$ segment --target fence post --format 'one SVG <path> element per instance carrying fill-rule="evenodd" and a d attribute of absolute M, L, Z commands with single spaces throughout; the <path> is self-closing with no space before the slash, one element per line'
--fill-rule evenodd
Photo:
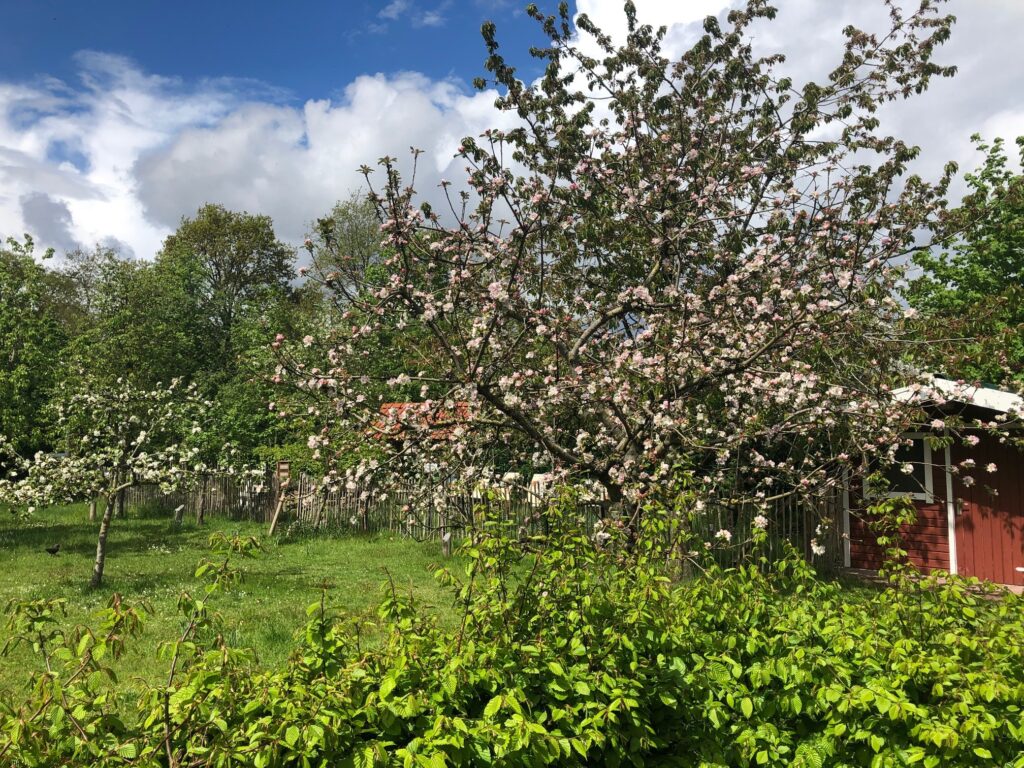
<path fill-rule="evenodd" d="M 203 525 L 205 521 L 206 491 L 207 489 L 207 476 L 203 475 L 200 483 L 199 496 L 196 512 L 196 521 L 197 525 Z"/>
<path fill-rule="evenodd" d="M 447 504 L 440 514 L 440 527 L 442 555 L 446 558 L 451 556 L 451 533 L 448 527 L 449 518 Z"/>

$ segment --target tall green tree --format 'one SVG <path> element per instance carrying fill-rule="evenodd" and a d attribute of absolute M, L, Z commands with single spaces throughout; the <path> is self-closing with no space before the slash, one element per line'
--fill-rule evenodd
<path fill-rule="evenodd" d="M 918 325 L 923 336 L 935 342 L 929 360 L 934 368 L 959 377 L 998 381 L 1008 377 L 1024 383 L 1024 175 L 1013 169 L 1004 141 L 998 138 L 988 145 L 975 136 L 978 149 L 987 155 L 980 168 L 966 177 L 970 190 L 959 208 L 952 211 L 941 227 L 952 240 L 949 249 L 919 253 L 914 260 L 923 273 L 911 282 L 906 290 L 907 301 L 922 314 Z M 1024 136 L 1016 140 L 1018 158 L 1024 163 Z"/>
<path fill-rule="evenodd" d="M 149 387 L 178 377 L 192 382 L 203 364 L 206 340 L 204 328 L 187 291 L 189 276 L 185 268 L 160 268 L 151 262 L 121 259 L 110 252 L 93 261 L 96 277 L 87 297 L 89 321 L 86 328 L 72 343 L 67 356 L 66 375 L 73 380 L 82 369 L 108 379 L 127 378 L 140 386 Z"/>
<path fill-rule="evenodd" d="M 315 252 L 316 263 L 321 269 L 337 271 L 347 277 L 346 284 L 353 285 L 362 282 L 365 272 L 380 264 L 381 258 L 381 224 L 374 204 L 364 196 L 354 192 L 349 198 L 339 201 L 327 215 L 317 220 L 314 234 L 307 242 L 307 248 Z"/>
<path fill-rule="evenodd" d="M 183 218 L 177 231 L 167 238 L 156 262 L 156 274 L 177 279 L 204 328 L 204 338 L 208 340 L 208 364 L 215 360 L 228 372 L 233 372 L 238 348 L 236 331 L 247 315 L 260 314 L 267 303 L 289 293 L 295 274 L 295 250 L 276 238 L 271 217 L 231 211 L 219 205 L 207 204 L 200 209 L 194 218 Z"/>
<path fill-rule="evenodd" d="M 61 286 L 36 258 L 32 239 L 27 236 L 23 242 L 10 238 L 0 246 L 0 434 L 6 435 L 15 449 L 22 454 L 42 449 L 47 443 L 47 423 L 43 414 L 55 382 L 62 353 L 68 337 L 60 320 Z"/>

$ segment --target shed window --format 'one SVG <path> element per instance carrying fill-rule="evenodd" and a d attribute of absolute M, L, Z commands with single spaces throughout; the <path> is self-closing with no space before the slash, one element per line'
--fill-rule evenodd
<path fill-rule="evenodd" d="M 903 441 L 895 453 L 895 462 L 887 468 L 884 474 L 889 486 L 887 497 L 892 498 L 905 497 L 929 502 L 933 497 L 932 458 L 930 445 L 923 434 L 908 434 L 903 436 Z M 907 467 L 912 471 L 906 472 Z"/>

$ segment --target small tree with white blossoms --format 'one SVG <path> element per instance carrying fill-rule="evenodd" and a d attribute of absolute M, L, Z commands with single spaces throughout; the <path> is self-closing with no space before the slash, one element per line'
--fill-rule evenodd
<path fill-rule="evenodd" d="M 3 496 L 20 508 L 72 502 L 86 498 L 103 498 L 105 506 L 99 529 L 91 586 L 101 585 L 107 549 L 107 539 L 118 493 L 138 484 L 155 483 L 168 492 L 192 481 L 200 451 L 188 442 L 202 432 L 200 417 L 209 404 L 200 399 L 192 387 L 183 387 L 177 382 L 151 390 L 139 389 L 124 378 L 110 384 L 86 377 L 79 388 L 57 403 L 57 420 L 60 452 L 36 455 L 32 461 L 23 463 L 5 483 Z"/>
<path fill-rule="evenodd" d="M 468 192 L 442 184 L 449 203 L 442 212 L 416 196 L 415 179 L 402 178 L 395 158 L 382 158 L 383 180 L 364 168 L 382 223 L 383 269 L 362 277 L 329 267 L 318 275 L 330 291 L 342 292 L 345 315 L 312 345 L 324 351 L 321 365 L 298 364 L 283 345 L 279 373 L 314 395 L 329 418 L 311 439 L 324 453 L 339 449 L 338 436 L 389 434 L 387 457 L 336 474 L 336 482 L 361 483 L 372 473 L 476 474 L 512 447 L 558 477 L 595 480 L 634 514 L 681 479 L 696 497 L 759 502 L 833 483 L 843 465 L 856 471 L 864 454 L 886 453 L 918 412 L 891 397 L 891 389 L 908 381 L 902 307 L 892 297 L 907 255 L 924 246 L 916 238 L 942 212 L 951 166 L 936 185 L 906 173 L 918 150 L 879 130 L 878 107 L 923 91 L 934 77 L 953 74 L 932 59 L 951 31 L 952 18 L 937 12 L 942 0 L 915 0 L 911 12 L 887 1 L 890 25 L 876 33 L 849 28 L 827 80 L 800 84 L 777 72 L 782 56 L 756 57 L 751 46 L 752 26 L 770 23 L 776 12 L 763 0 L 751 0 L 723 26 L 709 17 L 702 39 L 674 61 L 662 52 L 664 33 L 639 24 L 628 3 L 629 38 L 618 46 L 581 16 L 576 23 L 603 51 L 594 59 L 578 46 L 566 5 L 556 18 L 531 10 L 551 44 L 533 52 L 548 68 L 540 82 L 525 85 L 498 52 L 493 25 L 484 25 L 490 71 L 499 109 L 513 114 L 518 126 L 464 139 L 457 154 L 465 163 Z M 430 338 L 430 353 L 384 381 L 398 392 L 419 387 L 419 404 L 382 417 L 379 400 L 366 395 L 370 378 L 362 367 L 384 329 Z"/>

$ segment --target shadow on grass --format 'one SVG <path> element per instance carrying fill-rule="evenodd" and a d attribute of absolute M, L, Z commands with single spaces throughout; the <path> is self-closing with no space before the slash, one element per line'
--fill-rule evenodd
<path fill-rule="evenodd" d="M 30 519 L 23 523 L 9 519 L 0 530 L 0 550 L 7 551 L 26 549 L 44 553 L 47 548 L 59 543 L 61 547 L 61 554 L 94 552 L 99 528 L 99 522 L 56 522 L 45 519 Z M 192 546 L 202 542 L 211 531 L 188 524 L 178 526 L 170 519 L 138 519 L 130 518 L 112 520 L 108 541 L 111 546 L 123 551 L 143 551 L 158 546 L 172 544 L 185 544 Z M 131 534 L 126 534 L 126 527 Z"/>

